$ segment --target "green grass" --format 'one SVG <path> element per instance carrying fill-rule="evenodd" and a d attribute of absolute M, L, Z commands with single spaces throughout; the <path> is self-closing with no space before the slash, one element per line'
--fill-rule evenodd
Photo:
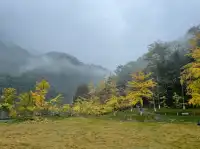
<path fill-rule="evenodd" d="M 155 118 L 155 114 L 145 114 L 142 116 L 140 116 L 138 112 L 134 111 L 132 112 L 129 110 L 124 111 L 123 112 L 121 111 L 116 113 L 116 116 L 113 115 L 113 113 L 108 114 L 101 117 L 99 118 L 108 119 L 116 120 L 127 121 L 138 121 L 142 122 L 147 121 L 155 121 L 154 116 Z"/>
<path fill-rule="evenodd" d="M 172 109 L 160 108 L 162 109 L 157 109 L 157 111 L 155 112 L 151 109 L 146 110 L 155 114 L 155 115 L 159 115 L 163 121 L 170 122 L 189 122 L 198 123 L 196 122 L 200 121 L 200 109 L 184 109 L 186 110 L 180 109 Z M 189 113 L 189 115 L 182 115 L 182 113 Z"/>
<path fill-rule="evenodd" d="M 198 121 L 200 121 L 200 116 L 175 116 L 171 115 L 169 116 L 162 116 L 162 119 L 164 119 L 164 121 L 169 122 L 177 123 L 176 122 L 180 123 L 185 122 L 189 122 L 197 124 Z"/>
<path fill-rule="evenodd" d="M 196 123 L 200 120 L 200 116 L 196 115 L 192 115 L 184 116 L 180 115 L 172 114 L 165 115 L 164 113 L 159 114 L 156 112 L 155 114 L 153 111 L 145 109 L 147 110 L 144 111 L 146 111 L 143 116 L 140 116 L 136 109 L 132 112 L 129 110 L 117 112 L 116 116 L 112 116 L 114 115 L 112 113 L 101 117 L 101 118 L 106 119 L 118 120 L 125 121 L 129 121 L 146 122 L 167 122 L 174 123 L 187 122 Z M 170 111 L 170 109 L 168 109 L 167 108 L 168 112 L 174 112 L 178 109 L 171 109 L 173 111 Z M 167 111 L 165 110 L 167 109 L 163 109 L 163 111 Z"/>
<path fill-rule="evenodd" d="M 162 109 L 157 109 L 157 111 L 155 113 L 163 115 L 167 114 L 165 115 L 177 115 L 177 112 L 180 116 L 181 114 L 182 113 L 189 113 L 189 115 L 196 116 L 194 115 L 199 116 L 200 116 L 200 109 L 184 109 L 186 110 L 180 109 L 174 109 L 164 108 L 160 108 Z M 150 112 L 154 112 L 153 109 L 149 109 L 148 111 Z"/>
<path fill-rule="evenodd" d="M 68 119 L 56 120 L 50 120 L 39 122 L 31 121 L 33 122 L 25 121 L 27 122 L 8 124 L 0 124 L 0 148 L 3 149 L 100 149 L 104 148 L 109 149 L 181 149 L 196 149 L 200 148 L 200 127 L 193 123 L 189 124 L 183 123 L 182 124 L 145 122 L 144 123 L 138 122 L 121 122 L 117 120 L 110 120 L 91 118 L 66 118 Z"/>

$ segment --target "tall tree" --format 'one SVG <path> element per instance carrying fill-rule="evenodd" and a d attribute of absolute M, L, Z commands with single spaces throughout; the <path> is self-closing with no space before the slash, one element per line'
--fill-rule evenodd
<path fill-rule="evenodd" d="M 184 66 L 184 71 L 182 73 L 182 79 L 186 82 L 187 86 L 187 95 L 188 93 L 191 97 L 190 101 L 189 99 L 189 104 L 191 104 L 195 105 L 200 106 L 200 47 L 198 43 L 200 40 L 200 34 L 196 34 L 196 35 L 191 41 L 191 45 L 190 54 L 189 52 L 188 56 L 191 57 L 194 61 Z"/>
<path fill-rule="evenodd" d="M 11 115 L 9 116 L 14 116 L 16 115 L 15 112 L 16 114 L 15 109 L 15 105 L 17 94 L 16 89 L 12 88 L 4 88 L 2 92 L 2 95 L 0 99 L 0 110 L 4 111 L 6 115 L 3 116 L 3 118 L 7 117 L 7 114 Z"/>
<path fill-rule="evenodd" d="M 77 89 L 75 95 L 73 99 L 73 102 L 77 102 L 75 101 L 79 98 L 88 98 L 89 89 L 88 85 L 84 84 L 82 85 L 80 85 Z"/>
<path fill-rule="evenodd" d="M 31 92 L 26 92 L 24 93 L 20 93 L 18 96 L 19 101 L 17 103 L 17 109 L 18 115 L 23 117 L 25 118 L 33 115 L 34 109 L 35 109 L 34 100 L 33 100 Z"/>
<path fill-rule="evenodd" d="M 128 93 L 126 98 L 130 100 L 130 104 L 133 105 L 140 103 L 141 106 L 143 106 L 143 102 L 144 98 L 150 100 L 152 99 L 153 95 L 152 89 L 156 86 L 156 84 L 151 78 L 150 80 L 151 73 L 146 74 L 143 72 L 139 72 L 132 74 L 132 81 L 129 81 L 128 84 Z"/>
<path fill-rule="evenodd" d="M 127 64 L 123 65 L 119 65 L 115 71 L 117 78 L 116 76 L 117 81 L 116 79 L 116 84 L 119 88 L 120 87 L 124 86 L 127 82 L 131 80 L 131 74 L 136 72 L 141 71 L 147 66 L 147 61 L 144 60 L 144 57 L 141 57 L 139 58 L 135 61 L 128 62 Z"/>
<path fill-rule="evenodd" d="M 157 41 L 150 45 L 149 46 L 149 52 L 145 55 L 145 59 L 148 61 L 148 65 L 146 70 L 154 73 L 152 77 L 158 82 L 158 84 L 156 88 L 156 92 L 158 104 L 159 110 L 160 108 L 160 91 L 161 85 L 162 76 L 161 78 L 163 66 L 167 65 L 166 64 L 166 62 L 170 54 L 169 45 L 168 43 L 164 43 L 160 41 Z"/>
<path fill-rule="evenodd" d="M 158 107 L 161 107 L 159 106 L 163 99 L 159 98 L 165 96 L 166 98 L 166 104 L 169 106 L 173 106 L 173 96 L 174 92 L 175 92 L 180 95 L 181 95 L 182 91 L 180 80 L 180 75 L 181 67 L 188 63 L 190 60 L 189 58 L 185 57 L 185 54 L 187 54 L 187 47 L 183 44 L 182 46 L 178 41 L 175 41 L 166 43 L 161 42 L 157 42 L 151 45 L 149 49 L 149 51 L 146 55 L 146 59 L 149 63 L 146 69 L 144 70 L 147 72 L 153 72 L 153 73 L 152 77 L 156 80 L 157 84 L 156 90 L 155 93 L 157 98 L 156 98 L 158 102 Z"/>
<path fill-rule="evenodd" d="M 33 91 L 31 91 L 32 97 L 33 99 L 37 110 L 35 111 L 39 112 L 37 113 L 41 115 L 43 113 L 41 113 L 44 109 L 46 105 L 45 99 L 46 101 L 46 96 L 50 88 L 50 84 L 45 80 L 44 79 L 42 80 L 41 81 L 36 83 L 35 89 L 34 93 Z"/>

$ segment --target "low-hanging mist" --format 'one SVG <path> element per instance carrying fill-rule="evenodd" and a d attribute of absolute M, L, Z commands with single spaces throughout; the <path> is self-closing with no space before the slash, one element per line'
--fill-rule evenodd
<path fill-rule="evenodd" d="M 66 58 L 56 58 L 49 56 L 49 53 L 43 55 L 30 57 L 27 61 L 27 63 L 21 66 L 20 69 L 20 73 L 24 73 L 29 71 L 40 70 L 44 71 L 45 72 L 56 74 L 60 74 L 73 75 L 77 73 L 87 75 L 101 76 L 105 76 L 105 77 L 109 75 L 109 70 L 108 70 L 105 68 L 98 66 L 93 65 L 85 64 L 79 61 L 73 57 L 72 56 L 70 57 L 74 59 L 74 61 L 70 60 Z M 53 53 L 56 54 L 60 54 L 60 56 L 64 55 L 68 55 L 64 53 Z"/>
<path fill-rule="evenodd" d="M 86 85 L 92 82 L 96 84 L 110 75 L 110 71 L 107 69 L 97 65 L 91 64 L 86 64 L 78 60 L 77 58 L 66 53 L 53 51 L 44 54 L 34 55 L 30 53 L 25 49 L 24 49 L 19 46 L 12 44 L 5 44 L 4 42 L 0 42 L 0 62 L 1 60 L 0 67 L 0 89 L 7 87 L 14 87 L 21 91 L 25 91 L 34 87 L 35 82 L 41 79 L 45 79 L 50 82 L 52 91 L 51 92 L 52 96 L 58 92 L 63 94 L 65 98 L 63 102 L 71 102 L 78 86 L 84 84 Z"/>

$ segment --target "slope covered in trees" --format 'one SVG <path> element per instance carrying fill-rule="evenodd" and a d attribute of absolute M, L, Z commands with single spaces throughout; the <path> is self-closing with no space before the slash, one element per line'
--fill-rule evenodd
<path fill-rule="evenodd" d="M 63 94 L 65 98 L 64 102 L 72 102 L 72 99 L 78 86 L 83 84 L 87 84 L 92 81 L 92 82 L 96 83 L 103 79 L 107 75 L 110 73 L 109 70 L 99 66 L 93 65 L 85 64 L 81 62 L 76 58 L 68 54 L 59 52 L 51 52 L 44 54 L 35 56 L 31 54 L 26 50 L 16 45 L 9 43 L 5 43 L 0 41 L 0 90 L 4 89 L 2 88 L 12 87 L 16 88 L 19 92 L 27 91 L 33 88 L 35 82 L 44 78 L 49 81 L 52 86 L 52 90 L 48 93 L 51 95 L 55 95 L 55 93 L 59 92 Z"/>
<path fill-rule="evenodd" d="M 136 61 L 130 62 L 123 66 L 122 65 L 118 66 L 115 72 L 115 75 L 111 76 L 97 87 L 95 87 L 84 93 L 85 94 L 90 95 L 82 99 L 80 94 L 73 105 L 77 112 L 83 114 L 90 114 L 99 115 L 111 112 L 115 115 L 117 111 L 140 105 L 140 108 L 146 105 L 153 105 L 154 110 L 164 107 L 182 109 L 195 107 L 200 105 L 199 94 L 200 94 L 199 77 L 199 58 L 200 44 L 199 46 L 200 32 L 199 27 L 194 27 L 189 29 L 184 38 L 185 39 L 168 42 L 163 42 L 159 41 L 155 42 L 148 47 L 148 52 Z M 140 113 L 143 113 L 141 109 Z"/>
<path fill-rule="evenodd" d="M 6 88 L 2 89 L 1 104 L 1 110 L 7 111 L 12 116 L 20 117 L 23 114 L 31 116 L 55 114 L 56 113 L 59 115 L 63 114 L 74 115 L 98 115 L 98 116 L 110 113 L 116 114 L 116 112 L 127 109 L 131 109 L 135 106 L 139 106 L 141 115 L 143 114 L 142 107 L 153 105 L 155 110 L 162 107 L 179 108 L 183 108 L 183 109 L 194 106 L 199 106 L 199 96 L 200 92 L 199 79 L 199 53 L 200 49 L 199 40 L 199 32 L 198 28 L 193 28 L 186 33 L 187 39 L 183 42 L 176 41 L 170 42 L 163 42 L 159 41 L 154 43 L 149 46 L 149 51 L 136 61 L 127 63 L 126 65 L 118 67 L 115 74 L 108 77 L 95 85 L 95 82 L 89 84 L 88 86 L 83 83 L 77 90 L 72 104 L 64 104 L 60 102 L 62 95 L 55 92 L 55 95 L 48 96 L 53 78 L 50 79 L 48 72 L 54 72 L 46 69 L 43 73 L 50 80 L 49 82 L 41 78 L 42 81 L 36 83 L 35 87 L 32 86 L 23 88 L 21 93 L 14 88 L 24 87 L 22 86 L 12 86 L 12 88 L 4 81 Z M 29 77 L 28 81 L 43 76 L 37 68 L 37 71 L 27 73 L 24 77 Z M 64 77 L 67 77 L 66 73 L 59 76 L 52 85 L 54 90 L 54 84 L 59 83 L 65 86 Z M 19 83 L 13 82 L 12 78 L 8 76 L 2 77 L 1 82 L 5 78 L 9 81 L 10 84 L 27 83 L 27 86 L 31 84 L 31 82 L 26 82 L 24 78 L 22 82 L 17 79 Z M 66 59 L 66 55 L 53 54 L 53 59 L 57 59 L 62 62 Z M 74 73 L 72 78 L 68 77 L 73 84 L 74 78 Z M 43 65 L 39 68 L 45 69 L 47 65 Z M 77 60 L 73 58 L 71 60 L 77 64 Z M 78 63 L 79 66 L 85 64 Z M 88 67 L 84 68 L 89 71 Z M 74 89 L 71 85 L 69 88 Z M 62 68 L 66 68 L 61 64 Z M 52 57 L 52 52 L 49 56 Z M 20 113 L 21 110 L 25 112 Z"/>
<path fill-rule="evenodd" d="M 130 79 L 130 74 L 137 71 L 142 70 L 147 73 L 150 72 L 152 73 L 152 78 L 158 83 L 154 91 L 154 98 L 156 106 L 160 108 L 161 105 L 165 105 L 171 107 L 176 106 L 172 103 L 174 103 L 174 94 L 181 97 L 185 99 L 186 103 L 190 97 L 186 94 L 186 88 L 187 88 L 185 84 L 181 84 L 180 77 L 181 73 L 183 70 L 183 66 L 193 61 L 194 58 L 186 56 L 190 51 L 191 46 L 190 43 L 190 39 L 194 38 L 199 32 L 199 26 L 196 26 L 189 29 L 183 37 L 177 40 L 169 42 L 157 41 L 153 43 L 148 46 L 148 52 L 146 53 L 136 61 L 130 62 L 123 66 L 118 66 L 116 70 L 116 75 L 118 79 L 117 84 L 126 88 L 127 83 Z M 183 100 L 179 101 L 183 103 Z"/>

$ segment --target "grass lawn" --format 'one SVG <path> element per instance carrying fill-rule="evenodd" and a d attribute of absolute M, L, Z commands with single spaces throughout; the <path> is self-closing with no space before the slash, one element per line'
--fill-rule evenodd
<path fill-rule="evenodd" d="M 160 109 L 156 109 L 158 110 L 154 113 L 165 115 L 163 114 L 170 115 L 177 115 L 177 112 L 180 116 L 181 114 L 182 113 L 189 113 L 189 115 L 198 116 L 200 116 L 200 109 L 184 109 L 186 110 L 180 109 L 176 109 L 166 108 L 162 108 Z M 148 109 L 149 112 L 154 112 L 153 109 Z"/>
<path fill-rule="evenodd" d="M 28 122 L 8 124 L 0 124 L 0 149 L 101 149 L 105 148 L 112 149 L 181 149 L 200 149 L 200 127 L 193 123 L 188 124 L 184 123 L 183 124 L 163 123 L 129 122 L 123 122 L 112 120 L 106 120 L 90 118 L 69 118 L 61 120 L 50 121 L 52 120 L 41 122 Z"/>

